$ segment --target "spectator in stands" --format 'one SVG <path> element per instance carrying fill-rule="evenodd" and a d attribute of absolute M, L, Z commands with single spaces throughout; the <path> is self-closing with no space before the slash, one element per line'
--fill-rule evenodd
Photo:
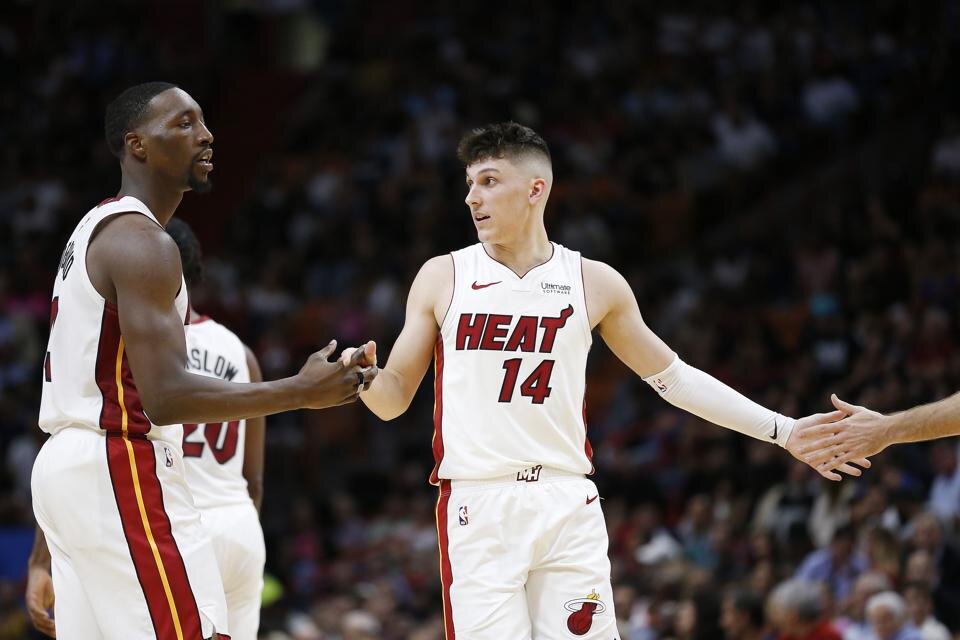
<path fill-rule="evenodd" d="M 892 591 L 885 591 L 873 596 L 868 600 L 866 608 L 867 616 L 878 640 L 922 640 L 920 633 L 908 620 L 905 600 L 898 594 Z"/>

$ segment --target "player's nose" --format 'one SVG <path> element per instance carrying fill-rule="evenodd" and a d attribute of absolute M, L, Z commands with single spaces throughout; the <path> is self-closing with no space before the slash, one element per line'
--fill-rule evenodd
<path fill-rule="evenodd" d="M 198 143 L 205 145 L 212 145 L 214 138 L 212 132 L 203 122 L 199 122 L 198 133 Z"/>
<path fill-rule="evenodd" d="M 465 203 L 472 209 L 474 205 L 480 205 L 480 199 L 475 186 L 470 188 L 465 198 Z"/>

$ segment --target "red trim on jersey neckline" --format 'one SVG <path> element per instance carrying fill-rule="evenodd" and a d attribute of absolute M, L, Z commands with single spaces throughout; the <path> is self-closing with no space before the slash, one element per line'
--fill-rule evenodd
<path fill-rule="evenodd" d="M 522 276 L 518 274 L 511 268 L 505 264 L 494 258 L 488 253 L 485 246 L 481 243 L 481 247 L 484 253 L 490 260 L 503 267 L 519 279 L 522 280 L 534 271 L 547 264 L 548 264 L 558 255 L 557 246 L 551 241 L 551 247 L 552 251 L 550 257 L 545 261 L 528 269 Z"/>
<path fill-rule="evenodd" d="M 451 480 L 441 480 L 439 496 L 436 509 L 436 516 L 438 536 L 438 543 L 441 565 L 441 579 L 445 634 L 446 640 L 455 640 L 455 631 L 452 610 L 452 604 L 450 600 L 450 591 L 453 580 L 452 571 L 449 555 L 449 541 L 447 529 L 448 525 L 448 507 L 451 489 Z"/>
<path fill-rule="evenodd" d="M 157 475 L 154 442 L 146 439 L 129 439 L 109 434 L 105 439 L 109 472 L 125 538 L 150 615 L 157 640 L 200 640 L 202 636 L 200 615 L 180 551 L 173 535 L 170 521 L 165 509 L 160 481 Z M 142 499 L 144 511 L 140 511 L 138 498 Z M 169 598 L 164 583 L 164 578 L 171 593 Z M 137 477 L 132 476 L 135 468 Z"/>
<path fill-rule="evenodd" d="M 191 318 L 189 324 L 193 325 L 202 323 L 212 319 L 208 316 L 203 314 L 198 314 L 196 318 Z"/>
<path fill-rule="evenodd" d="M 434 430 L 432 446 L 435 464 L 430 476 L 430 483 L 435 485 L 440 483 L 439 471 L 444 454 L 444 449 L 442 429 L 443 405 L 442 383 L 444 359 L 443 350 L 443 335 L 438 335 L 435 347 L 435 377 Z"/>

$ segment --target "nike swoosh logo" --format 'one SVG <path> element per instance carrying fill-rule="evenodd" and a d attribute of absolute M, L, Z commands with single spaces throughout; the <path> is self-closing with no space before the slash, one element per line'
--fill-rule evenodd
<path fill-rule="evenodd" d="M 776 440 L 778 431 L 778 424 L 776 418 L 775 421 L 775 427 L 772 435 L 770 436 L 772 440 Z"/>
<path fill-rule="evenodd" d="M 479 290 L 491 286 L 498 284 L 503 281 L 498 281 L 485 284 L 478 284 L 475 280 L 470 287 L 474 290 Z"/>
<path fill-rule="evenodd" d="M 586 504 L 588 505 L 595 501 L 599 496 L 597 495 L 593 496 L 595 497 L 590 498 L 586 498 Z"/>

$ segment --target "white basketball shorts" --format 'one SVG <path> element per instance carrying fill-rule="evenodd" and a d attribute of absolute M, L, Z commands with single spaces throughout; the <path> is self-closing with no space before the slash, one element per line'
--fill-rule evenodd
<path fill-rule="evenodd" d="M 184 478 L 182 458 L 171 445 L 142 438 L 109 436 L 81 427 L 65 429 L 48 438 L 35 461 L 32 478 L 33 506 L 51 553 L 58 640 L 116 639 L 199 640 L 218 634 L 228 637 L 225 600 L 215 556 Z"/>
<path fill-rule="evenodd" d="M 607 534 L 595 484 L 585 477 L 534 467 L 511 476 L 485 481 L 441 481 L 437 512 L 447 640 L 558 640 L 563 639 L 618 640 L 613 604 Z"/>

